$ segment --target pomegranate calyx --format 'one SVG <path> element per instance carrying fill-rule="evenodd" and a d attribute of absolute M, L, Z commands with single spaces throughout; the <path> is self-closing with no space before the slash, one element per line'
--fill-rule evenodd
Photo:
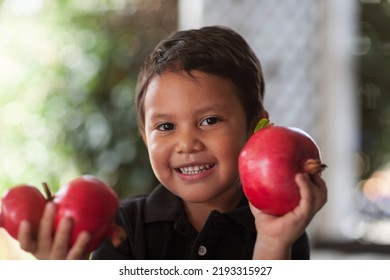
<path fill-rule="evenodd" d="M 309 174 L 312 175 L 322 172 L 326 167 L 327 169 L 327 165 L 320 163 L 322 162 L 318 159 L 308 159 L 304 164 L 304 172 Z"/>
<path fill-rule="evenodd" d="M 269 127 L 274 125 L 274 124 L 270 122 L 270 120 L 266 118 L 262 118 L 257 124 L 255 128 L 254 132 L 256 132 L 264 128 Z"/>

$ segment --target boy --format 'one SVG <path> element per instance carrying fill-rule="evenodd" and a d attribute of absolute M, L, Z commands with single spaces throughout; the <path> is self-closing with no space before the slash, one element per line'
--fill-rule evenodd
<path fill-rule="evenodd" d="M 124 200 L 118 212 L 117 223 L 127 231 L 127 237 L 117 249 L 107 239 L 92 255 L 93 259 L 291 259 L 309 259 L 309 246 L 305 229 L 315 214 L 325 204 L 327 197 L 327 186 L 318 174 L 311 178 L 304 174 L 296 174 L 296 181 L 300 188 L 301 198 L 300 204 L 292 211 L 280 217 L 267 215 L 250 205 L 242 192 L 238 171 L 238 154 L 252 133 L 257 122 L 268 115 L 263 106 L 264 82 L 260 63 L 251 49 L 241 36 L 228 28 L 215 26 L 196 30 L 178 31 L 160 43 L 146 61 L 139 75 L 136 96 L 140 133 L 147 147 L 152 168 L 160 184 L 151 194 Z M 50 236 L 55 208 L 51 204 L 44 214 L 38 240 L 32 240 L 28 233 L 28 225 L 22 225 L 19 235 L 20 245 L 40 258 L 64 258 L 77 259 L 85 256 L 84 249 L 89 239 L 89 233 L 83 233 L 73 247 L 68 252 L 67 243 L 72 222 L 64 219 L 54 239 Z"/>

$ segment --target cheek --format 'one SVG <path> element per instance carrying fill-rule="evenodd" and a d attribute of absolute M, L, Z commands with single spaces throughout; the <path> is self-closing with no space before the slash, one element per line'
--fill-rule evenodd
<path fill-rule="evenodd" d="M 157 140 L 152 138 L 148 140 L 148 142 L 147 146 L 150 162 L 152 167 L 156 174 L 158 172 L 158 168 L 164 165 L 165 165 L 165 163 L 169 162 L 169 154 L 170 149 L 168 145 L 162 141 L 155 141 Z"/>
<path fill-rule="evenodd" d="M 224 137 L 220 138 L 220 141 L 214 141 L 214 145 L 213 143 L 215 153 L 219 155 L 221 159 L 225 159 L 229 164 L 235 164 L 238 159 L 239 154 L 244 145 L 245 145 L 247 138 L 243 136 L 244 137 L 232 137 L 232 135 L 231 135 Z"/>
<path fill-rule="evenodd" d="M 162 151 L 161 147 L 160 149 L 159 146 L 159 145 L 153 142 L 149 141 L 148 145 L 147 146 L 148 151 L 150 159 L 152 162 L 155 161 L 156 158 L 159 158 L 160 154 Z"/>

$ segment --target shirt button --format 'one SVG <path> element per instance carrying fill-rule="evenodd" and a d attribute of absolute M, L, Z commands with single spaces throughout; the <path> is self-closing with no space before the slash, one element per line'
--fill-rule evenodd
<path fill-rule="evenodd" d="M 203 256 L 206 255 L 207 251 L 207 248 L 205 246 L 201 245 L 198 250 L 198 254 L 199 256 Z"/>

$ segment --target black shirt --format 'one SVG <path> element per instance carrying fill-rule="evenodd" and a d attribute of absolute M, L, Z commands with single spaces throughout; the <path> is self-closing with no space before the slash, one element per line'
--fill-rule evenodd
<path fill-rule="evenodd" d="M 173 194 L 160 184 L 148 195 L 129 198 L 121 202 L 116 220 L 117 224 L 123 227 L 127 233 L 127 238 L 118 248 L 114 248 L 109 240 L 105 240 L 102 244 L 92 255 L 92 259 L 224 259 L 251 259 L 256 238 L 256 229 L 254 223 L 254 219 L 244 195 L 237 208 L 224 214 L 216 210 L 211 212 L 201 232 L 197 232 L 186 217 L 181 199 Z M 292 248 L 292 259 L 309 259 L 309 242 L 305 232 L 295 243 Z"/>

